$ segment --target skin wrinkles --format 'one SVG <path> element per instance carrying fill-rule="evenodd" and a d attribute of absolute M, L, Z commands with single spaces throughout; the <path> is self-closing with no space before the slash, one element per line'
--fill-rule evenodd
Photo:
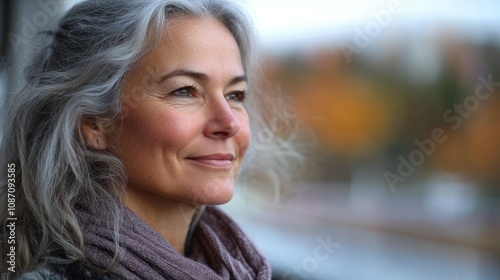
<path fill-rule="evenodd" d="M 250 140 L 250 131 L 248 117 L 243 100 L 248 85 L 238 46 L 233 36 L 221 22 L 212 18 L 181 17 L 170 22 L 159 44 L 125 77 L 122 103 L 126 116 L 113 125 L 116 129 L 110 135 L 111 145 L 123 164 L 129 180 L 125 190 L 124 204 L 162 235 L 179 253 L 183 254 L 185 241 L 191 218 L 197 206 L 201 204 L 220 204 L 229 201 L 232 196 L 235 181 Z"/>

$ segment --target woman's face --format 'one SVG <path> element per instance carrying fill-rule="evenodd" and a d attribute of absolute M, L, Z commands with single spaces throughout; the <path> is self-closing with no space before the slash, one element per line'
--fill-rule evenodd
<path fill-rule="evenodd" d="M 113 145 L 123 163 L 128 177 L 127 196 L 146 195 L 154 195 L 192 205 L 225 203 L 232 197 L 234 184 L 244 155 L 249 143 L 249 125 L 248 116 L 243 104 L 246 93 L 247 83 L 237 43 L 227 28 L 220 21 L 210 18 L 181 17 L 170 21 L 159 44 L 144 57 L 139 66 L 133 69 L 125 78 L 122 105 L 125 117 L 116 126 L 119 132 Z"/>

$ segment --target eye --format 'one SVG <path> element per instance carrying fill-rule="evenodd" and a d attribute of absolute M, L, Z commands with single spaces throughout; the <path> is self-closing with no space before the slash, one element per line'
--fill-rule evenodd
<path fill-rule="evenodd" d="M 244 101 L 247 95 L 247 92 L 245 91 L 235 91 L 226 95 L 226 99 L 231 101 L 242 102 Z"/>
<path fill-rule="evenodd" d="M 188 86 L 177 89 L 168 94 L 170 95 L 169 96 L 177 97 L 188 98 L 193 97 L 193 94 L 195 90 L 196 89 L 194 85 L 192 86 Z"/>

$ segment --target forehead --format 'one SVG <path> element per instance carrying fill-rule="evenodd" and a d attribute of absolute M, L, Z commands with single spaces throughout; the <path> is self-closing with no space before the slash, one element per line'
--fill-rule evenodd
<path fill-rule="evenodd" d="M 199 17 L 186 16 L 170 19 L 164 30 L 161 38 L 157 45 L 145 56 L 142 62 L 148 66 L 157 69 L 162 69 L 187 68 L 203 72 L 211 70 L 210 67 L 216 66 L 229 71 L 240 72 L 236 74 L 243 74 L 243 70 L 240 51 L 237 43 L 234 37 L 229 30 L 223 23 L 216 19 L 211 17 Z"/>

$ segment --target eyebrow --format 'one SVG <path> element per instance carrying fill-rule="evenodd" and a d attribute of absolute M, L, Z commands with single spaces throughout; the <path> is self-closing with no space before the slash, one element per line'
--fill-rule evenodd
<path fill-rule="evenodd" d="M 164 81 L 173 77 L 182 76 L 192 77 L 193 78 L 199 81 L 204 82 L 209 82 L 210 80 L 209 76 L 203 73 L 189 70 L 185 69 L 177 69 L 165 75 L 160 78 L 159 83 L 163 82 Z M 233 77 L 229 82 L 227 86 L 233 85 L 242 82 L 248 82 L 248 77 L 245 75 L 238 75 L 240 76 Z"/>

